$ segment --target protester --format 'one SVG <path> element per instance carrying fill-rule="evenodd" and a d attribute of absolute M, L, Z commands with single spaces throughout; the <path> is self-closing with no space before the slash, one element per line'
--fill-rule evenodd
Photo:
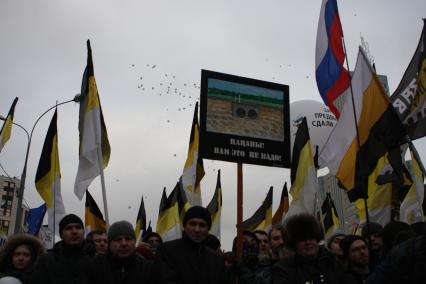
<path fill-rule="evenodd" d="M 10 237 L 1 248 L 0 253 L 0 278 L 11 276 L 19 279 L 26 282 L 26 278 L 31 271 L 36 260 L 40 256 L 44 253 L 44 248 L 39 239 L 29 234 L 17 234 Z"/>
<path fill-rule="evenodd" d="M 105 254 L 107 250 L 108 244 L 107 238 L 106 231 L 102 230 L 96 230 L 92 231 L 87 235 L 86 240 L 94 241 L 92 242 L 95 244 L 96 254 Z"/>
<path fill-rule="evenodd" d="M 313 215 L 306 213 L 292 216 L 288 218 L 285 225 L 286 229 L 286 242 L 295 252 L 294 256 L 284 260 L 277 262 L 273 268 L 273 284 L 294 283 L 327 283 L 331 284 L 338 283 L 341 276 L 342 266 L 337 261 L 334 256 L 324 248 L 319 246 L 319 242 L 323 237 L 322 231 L 320 225 L 317 220 Z"/>
<path fill-rule="evenodd" d="M 271 253 L 271 260 L 276 262 L 279 258 L 279 252 L 280 248 L 284 245 L 283 237 L 281 232 L 282 228 L 281 225 L 280 227 L 273 227 L 269 232 L 268 236 L 270 245 Z"/>
<path fill-rule="evenodd" d="M 154 273 L 153 262 L 144 259 L 136 253 L 136 237 L 135 232 L 131 224 L 126 221 L 119 221 L 111 225 L 108 231 L 108 246 L 106 254 L 97 255 L 85 270 L 83 283 L 98 284 L 109 284 L 120 283 L 124 284 L 131 283 L 158 283 L 157 279 L 159 275 L 158 271 Z"/>
<path fill-rule="evenodd" d="M 214 235 L 210 234 L 209 233 L 204 242 L 204 245 L 208 247 L 214 251 L 220 253 L 221 253 L 221 243 L 219 239 Z"/>
<path fill-rule="evenodd" d="M 43 283 L 56 284 L 79 283 L 81 280 L 81 273 L 84 267 L 86 267 L 95 253 L 94 247 L 85 242 L 84 237 L 84 230 L 83 223 L 79 217 L 73 214 L 70 214 L 63 217 L 59 224 L 59 231 L 62 241 L 57 242 L 53 248 L 39 258 L 35 265 L 34 271 L 30 277 L 29 283 L 39 284 Z"/>
<path fill-rule="evenodd" d="M 149 232 L 151 233 L 147 233 L 144 237 L 143 235 L 143 242 L 148 244 L 154 254 L 156 254 L 156 251 L 158 248 L 163 242 L 162 238 L 161 237 L 158 233 L 154 232 Z"/>
<path fill-rule="evenodd" d="M 343 256 L 343 253 L 339 244 L 340 244 L 340 242 L 345 236 L 346 235 L 343 230 L 337 229 L 327 240 L 326 244 L 328 245 L 326 246 L 329 251 L 337 257 L 340 258 Z"/>
<path fill-rule="evenodd" d="M 368 245 L 365 239 L 359 236 L 354 235 L 350 235 L 343 238 L 340 242 L 340 246 L 343 253 L 343 257 L 345 258 L 347 267 L 344 273 L 340 282 L 347 284 L 361 284 L 365 282 L 369 273 L 369 254 Z"/>
<path fill-rule="evenodd" d="M 206 208 L 199 206 L 192 206 L 186 213 L 183 219 L 183 230 L 182 238 L 172 241 L 163 243 L 159 248 L 158 252 L 161 269 L 162 283 L 183 283 L 187 284 L 198 283 L 208 284 L 219 283 L 227 283 L 227 279 L 223 257 L 204 245 L 203 243 L 206 239 L 212 223 L 210 213 Z"/>
<path fill-rule="evenodd" d="M 261 230 L 257 230 L 254 232 L 259 242 L 259 250 L 258 254 L 259 264 L 268 266 L 271 265 L 271 260 L 270 247 L 268 235 L 265 231 Z"/>
<path fill-rule="evenodd" d="M 259 246 L 259 241 L 256 236 L 256 234 L 246 230 L 243 233 L 243 244 L 242 255 L 240 259 L 235 258 L 234 262 L 228 271 L 230 280 L 231 283 L 248 284 L 250 283 L 263 284 L 271 283 L 272 279 L 272 267 L 270 263 L 265 263 L 260 261 Z M 237 238 L 235 238 L 233 245 L 233 251 L 236 256 L 236 244 Z"/>
<path fill-rule="evenodd" d="M 384 259 L 376 268 L 368 278 L 367 283 L 377 284 L 378 283 L 402 283 L 406 284 L 415 283 L 423 283 L 426 278 L 426 231 L 422 235 L 408 240 L 396 246 L 386 255 Z"/>
<path fill-rule="evenodd" d="M 391 221 L 384 226 L 383 231 L 383 240 L 384 254 L 387 254 L 392 248 L 394 244 L 395 238 L 398 234 L 399 232 L 404 231 L 410 230 L 410 226 L 407 223 L 399 221 Z"/>
<path fill-rule="evenodd" d="M 383 227 L 380 223 L 370 222 L 368 224 L 368 231 L 367 228 L 367 224 L 364 225 L 361 232 L 361 236 L 369 242 L 370 254 L 370 270 L 373 271 L 376 265 L 381 262 L 384 254 L 383 235 Z M 369 238 L 367 238 L 367 230 L 369 235 Z"/>

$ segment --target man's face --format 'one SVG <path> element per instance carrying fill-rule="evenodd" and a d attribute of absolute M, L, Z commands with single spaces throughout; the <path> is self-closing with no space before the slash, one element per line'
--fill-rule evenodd
<path fill-rule="evenodd" d="M 299 241 L 296 245 L 296 253 L 304 257 L 313 257 L 317 256 L 319 252 L 319 248 L 318 241 L 315 239 L 309 239 L 307 240 Z"/>
<path fill-rule="evenodd" d="M 26 268 L 30 265 L 32 259 L 31 255 L 31 251 L 29 247 L 26 245 L 20 245 L 15 248 L 15 249 L 12 254 L 12 264 L 14 268 L 18 270 L 22 270 Z"/>
<path fill-rule="evenodd" d="M 82 243 L 84 239 L 84 230 L 82 225 L 78 223 L 71 223 L 67 225 L 66 225 L 62 232 L 61 238 L 66 245 L 78 245 Z"/>
<path fill-rule="evenodd" d="M 374 251 L 378 251 L 382 250 L 383 246 L 383 239 L 381 235 L 379 234 L 372 234 L 370 237 L 371 245 L 371 249 Z"/>
<path fill-rule="evenodd" d="M 369 260 L 369 253 L 368 248 L 365 242 L 361 240 L 355 240 L 351 245 L 349 250 L 348 259 L 350 264 L 355 266 L 362 267 L 368 266 Z"/>
<path fill-rule="evenodd" d="M 199 243 L 203 242 L 206 238 L 209 230 L 208 225 L 206 221 L 200 218 L 192 218 L 186 222 L 184 227 L 184 231 L 189 238 L 193 241 Z"/>
<path fill-rule="evenodd" d="M 97 254 L 105 254 L 107 250 L 108 244 L 106 232 L 101 234 L 93 234 L 93 241 L 95 244 Z"/>
<path fill-rule="evenodd" d="M 126 258 L 134 254 L 135 252 L 135 245 L 136 241 L 133 237 L 125 235 L 121 235 L 110 241 L 109 246 L 110 252 L 115 256 L 119 258 Z"/>
<path fill-rule="evenodd" d="M 161 241 L 159 237 L 154 235 L 155 236 L 151 236 L 147 241 L 148 244 L 153 248 L 157 248 L 161 245 Z"/>
<path fill-rule="evenodd" d="M 270 233 L 270 245 L 273 250 L 277 249 L 278 248 L 282 245 L 284 244 L 284 242 L 282 236 L 281 230 L 276 229 L 272 229 Z"/>
<path fill-rule="evenodd" d="M 269 243 L 269 241 L 267 235 L 261 234 L 256 233 L 257 238 L 259 242 L 259 252 L 262 253 L 269 253 L 270 248 Z"/>

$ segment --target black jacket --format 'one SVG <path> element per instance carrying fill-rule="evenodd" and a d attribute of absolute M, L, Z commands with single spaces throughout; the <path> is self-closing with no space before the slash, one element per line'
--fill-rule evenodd
<path fill-rule="evenodd" d="M 218 284 L 227 283 L 227 279 L 223 257 L 209 248 L 200 243 L 196 243 L 191 240 L 184 234 L 181 239 L 163 243 L 159 248 L 158 254 L 159 258 L 158 261 L 161 267 L 161 283 L 209 284 Z"/>
<path fill-rule="evenodd" d="M 82 284 L 114 284 L 119 283 L 123 284 L 132 283 L 157 283 L 156 279 L 159 275 L 159 271 L 153 271 L 153 263 L 136 254 L 124 259 L 120 259 L 114 256 L 109 252 L 105 255 L 97 255 L 86 268 L 84 274 Z"/>
<path fill-rule="evenodd" d="M 63 284 L 80 283 L 83 269 L 89 264 L 95 253 L 92 246 L 84 242 L 79 246 L 67 246 L 61 241 L 55 244 L 54 248 L 50 250 L 39 258 L 35 265 L 33 273 L 30 275 L 28 283 L 35 284 Z"/>
<path fill-rule="evenodd" d="M 284 284 L 288 283 L 295 284 L 304 284 L 307 282 L 329 284 L 336 284 L 340 283 L 339 280 L 344 269 L 342 265 L 336 260 L 334 256 L 324 248 L 320 246 L 319 251 L 319 255 L 315 258 L 306 258 L 296 255 L 288 259 L 277 262 L 273 268 L 273 284 Z"/>

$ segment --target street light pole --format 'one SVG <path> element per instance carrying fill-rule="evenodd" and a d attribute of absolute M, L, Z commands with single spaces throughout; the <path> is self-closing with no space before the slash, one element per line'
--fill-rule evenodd
<path fill-rule="evenodd" d="M 21 176 L 20 186 L 17 195 L 18 200 L 16 217 L 15 221 L 14 234 L 20 233 L 22 228 L 21 226 L 22 220 L 22 203 L 24 195 L 26 176 L 28 159 L 33 132 L 36 126 L 42 117 L 50 111 L 58 106 L 72 102 L 79 102 L 81 94 L 77 94 L 72 100 L 65 101 L 54 105 L 41 114 L 35 122 L 32 128 L 30 133 L 21 125 L 17 123 L 13 122 L 13 124 L 24 130 L 26 132 L 28 140 L 25 159 L 24 166 Z M 1 121 L 6 119 L 4 117 L 0 117 Z"/>

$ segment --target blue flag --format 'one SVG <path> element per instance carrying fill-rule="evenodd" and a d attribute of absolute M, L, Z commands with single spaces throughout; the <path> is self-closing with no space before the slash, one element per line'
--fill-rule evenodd
<path fill-rule="evenodd" d="M 45 202 L 44 204 L 37 208 L 33 208 L 29 210 L 25 223 L 26 230 L 28 234 L 31 234 L 37 236 L 39 232 L 41 226 L 47 209 Z"/>

